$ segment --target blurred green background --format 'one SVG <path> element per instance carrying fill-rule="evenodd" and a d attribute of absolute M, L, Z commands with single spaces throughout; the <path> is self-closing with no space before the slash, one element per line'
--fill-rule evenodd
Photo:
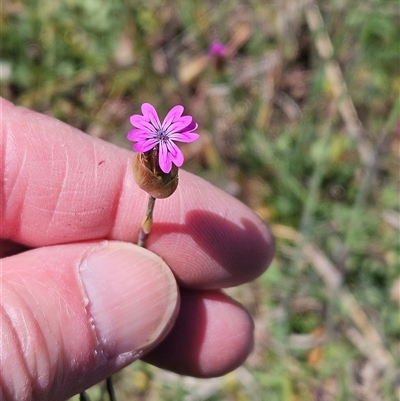
<path fill-rule="evenodd" d="M 248 307 L 255 321 L 255 349 L 243 366 L 224 377 L 207 380 L 176 376 L 139 361 L 114 377 L 118 400 L 211 400 L 325 401 L 329 400 L 386 401 L 400 399 L 400 368 L 399 174 L 400 139 L 399 2 L 380 0 L 349 1 L 177 0 L 107 0 L 2 0 L 1 7 L 0 83 L 2 96 L 18 104 L 54 116 L 90 134 L 129 149 L 132 144 L 126 140 L 130 114 L 139 113 L 141 102 L 152 102 L 162 117 L 174 104 L 182 104 L 200 125 L 201 140 L 182 148 L 186 156 L 185 168 L 203 177 L 245 202 L 269 224 L 277 240 L 277 254 L 267 274 L 250 284 L 226 291 Z M 214 39 L 226 44 L 226 57 L 211 56 L 207 51 Z M 91 400 L 107 400 L 102 383 L 89 390 Z"/>

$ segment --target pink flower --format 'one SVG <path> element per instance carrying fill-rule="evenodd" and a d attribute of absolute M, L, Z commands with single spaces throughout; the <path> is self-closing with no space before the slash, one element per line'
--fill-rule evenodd
<path fill-rule="evenodd" d="M 222 42 L 218 41 L 213 41 L 210 46 L 208 50 L 208 52 L 211 56 L 220 57 L 225 57 L 227 53 L 227 48 Z"/>
<path fill-rule="evenodd" d="M 173 162 L 177 167 L 183 166 L 184 158 L 183 154 L 173 141 L 186 142 L 191 142 L 196 140 L 200 136 L 192 131 L 197 130 L 198 124 L 194 122 L 191 116 L 181 116 L 185 108 L 180 105 L 174 106 L 168 113 L 161 124 L 156 110 L 150 103 L 144 103 L 141 107 L 142 115 L 132 115 L 129 120 L 135 128 L 129 131 L 127 136 L 128 140 L 136 142 L 133 146 L 133 150 L 137 152 L 146 152 L 158 146 L 159 162 L 159 166 L 163 172 L 168 173 L 171 171 Z"/>

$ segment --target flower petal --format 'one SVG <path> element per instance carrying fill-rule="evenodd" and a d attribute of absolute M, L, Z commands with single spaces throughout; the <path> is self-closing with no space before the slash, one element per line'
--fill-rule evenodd
<path fill-rule="evenodd" d="M 154 136 L 153 135 L 153 134 L 148 132 L 146 129 L 146 131 L 141 129 L 133 129 L 129 131 L 127 135 L 127 139 L 133 141 L 139 141 L 144 139 L 148 139 Z"/>
<path fill-rule="evenodd" d="M 156 146 L 159 141 L 156 139 L 147 139 L 149 140 L 137 142 L 133 147 L 133 150 L 137 152 L 144 152 L 148 151 L 152 149 Z"/>
<path fill-rule="evenodd" d="M 171 157 L 170 153 L 168 152 L 166 142 L 160 142 L 159 145 L 159 165 L 161 169 L 164 173 L 168 173 L 170 172 L 172 168 L 172 164 Z"/>
<path fill-rule="evenodd" d="M 187 143 L 192 142 L 198 139 L 199 138 L 199 134 L 190 132 L 176 132 L 172 134 L 167 135 L 170 140 L 181 142 L 185 142 Z"/>
<path fill-rule="evenodd" d="M 142 116 L 140 115 L 133 115 L 130 117 L 130 121 L 133 126 L 137 128 L 151 132 L 156 132 L 156 128 L 148 121 Z"/>
<path fill-rule="evenodd" d="M 183 132 L 192 131 L 196 130 L 198 127 L 198 125 L 193 119 L 190 124 L 186 127 L 183 129 L 179 130 L 179 132 Z"/>
<path fill-rule="evenodd" d="M 151 104 L 147 103 L 143 103 L 141 107 L 142 113 L 146 120 L 151 122 L 151 123 L 156 129 L 160 129 L 161 128 L 161 124 L 156 110 Z"/>
<path fill-rule="evenodd" d="M 162 126 L 163 129 L 167 129 L 171 123 L 180 118 L 184 110 L 184 107 L 181 105 L 176 105 L 169 111 L 163 121 Z"/>
<path fill-rule="evenodd" d="M 184 160 L 184 156 L 182 152 L 172 141 L 168 141 L 167 144 L 167 146 L 170 158 L 174 163 L 177 167 L 181 167 L 183 164 Z"/>
<path fill-rule="evenodd" d="M 173 122 L 166 130 L 166 132 L 167 134 L 171 132 L 179 132 L 184 129 L 189 125 L 191 124 L 192 118 L 193 117 L 187 116 L 183 116 Z"/>

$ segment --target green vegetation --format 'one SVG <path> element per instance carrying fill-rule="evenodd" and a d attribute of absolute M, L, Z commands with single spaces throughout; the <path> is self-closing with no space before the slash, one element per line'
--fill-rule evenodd
<path fill-rule="evenodd" d="M 138 361 L 115 377 L 118 400 L 207 400 L 211 401 L 234 400 L 304 401 L 313 400 L 399 400 L 400 350 L 399 170 L 400 142 L 399 7 L 396 1 L 379 0 L 321 1 L 317 2 L 245 0 L 226 1 L 162 0 L 62 0 L 4 0 L 1 7 L 1 95 L 16 103 L 52 115 L 93 135 L 130 149 L 131 143 L 126 140 L 130 115 L 139 112 L 141 102 L 151 102 L 163 116 L 174 104 L 181 103 L 200 125 L 201 140 L 194 146 L 182 148 L 187 156 L 186 168 L 232 193 L 255 210 L 271 227 L 277 239 L 277 253 L 269 272 L 255 282 L 228 291 L 250 309 L 256 323 L 256 349 L 242 368 L 224 377 L 207 381 L 182 378 Z M 228 55 L 222 67 L 214 57 L 206 61 L 208 45 L 217 38 L 228 46 Z M 92 400 L 104 399 L 101 384 L 90 390 Z"/>

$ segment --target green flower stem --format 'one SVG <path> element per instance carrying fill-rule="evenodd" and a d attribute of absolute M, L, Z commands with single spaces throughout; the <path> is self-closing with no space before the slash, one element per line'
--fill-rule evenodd
<path fill-rule="evenodd" d="M 106 380 L 106 386 L 110 401 L 116 401 L 116 398 L 114 389 L 112 381 L 112 376 L 109 376 Z"/>
<path fill-rule="evenodd" d="M 82 392 L 81 394 L 80 392 L 80 396 L 79 400 L 82 401 L 90 401 L 88 395 L 87 396 L 86 392 Z"/>
<path fill-rule="evenodd" d="M 142 224 L 141 230 L 139 236 L 138 245 L 142 247 L 144 247 L 145 242 L 149 235 L 151 231 L 152 223 L 153 225 L 153 212 L 156 198 L 152 197 L 154 196 L 149 195 L 149 198 L 146 212 L 145 217 Z"/>

